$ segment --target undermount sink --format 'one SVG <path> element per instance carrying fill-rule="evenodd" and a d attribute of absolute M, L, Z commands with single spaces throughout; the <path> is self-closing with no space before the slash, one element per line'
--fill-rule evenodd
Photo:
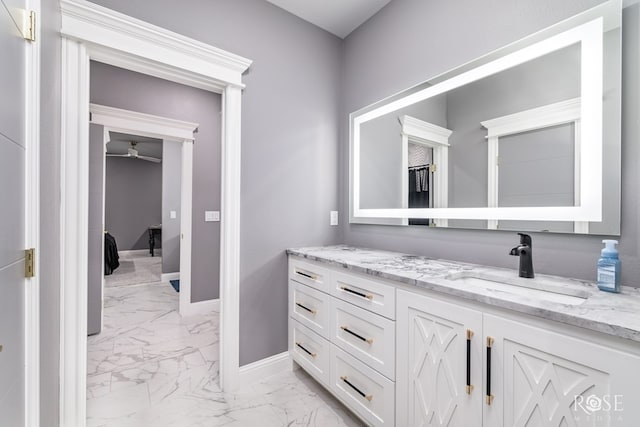
<path fill-rule="evenodd" d="M 580 285 L 575 285 L 559 280 L 551 278 L 539 277 L 532 279 L 513 277 L 509 275 L 514 273 L 496 274 L 474 271 L 463 271 L 448 275 L 445 279 L 469 285 L 481 287 L 495 291 L 508 293 L 535 298 L 543 299 L 547 301 L 572 305 L 578 305 L 583 303 L 591 294 Z"/>

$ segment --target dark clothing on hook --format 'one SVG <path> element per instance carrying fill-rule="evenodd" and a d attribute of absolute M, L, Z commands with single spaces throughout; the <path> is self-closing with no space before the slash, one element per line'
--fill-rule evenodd
<path fill-rule="evenodd" d="M 105 259 L 104 266 L 104 275 L 111 275 L 113 271 L 119 267 L 119 258 L 117 246 L 115 238 L 107 232 L 105 232 L 104 245 L 104 255 Z"/>

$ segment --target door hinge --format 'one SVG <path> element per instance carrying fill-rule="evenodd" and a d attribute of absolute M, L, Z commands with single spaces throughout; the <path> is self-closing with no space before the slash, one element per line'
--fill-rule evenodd
<path fill-rule="evenodd" d="M 25 11 L 24 35 L 24 38 L 29 41 L 34 42 L 36 41 L 36 15 L 35 11 Z"/>
<path fill-rule="evenodd" d="M 25 249 L 25 278 L 29 278 L 34 277 L 35 273 L 35 248 Z"/>
<path fill-rule="evenodd" d="M 437 168 L 436 164 L 431 164 L 429 167 L 429 171 L 432 173 L 436 172 Z"/>

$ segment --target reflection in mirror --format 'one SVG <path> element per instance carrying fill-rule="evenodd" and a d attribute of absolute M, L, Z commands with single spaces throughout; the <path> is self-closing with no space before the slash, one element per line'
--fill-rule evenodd
<path fill-rule="evenodd" d="M 352 115 L 352 128 L 357 126 L 358 148 L 357 152 L 358 168 L 356 181 L 359 185 L 359 210 L 376 210 L 430 208 L 534 208 L 581 207 L 581 195 L 590 190 L 584 185 L 582 142 L 581 138 L 585 71 L 583 40 L 547 52 L 529 60 L 408 105 L 370 119 L 358 120 L 374 109 L 369 108 Z M 380 218 L 380 223 L 401 225 L 611 234 L 619 234 L 620 72 L 620 27 L 618 20 L 608 19 L 604 34 L 604 96 L 602 100 L 604 153 L 597 154 L 604 162 L 603 193 L 614 198 L 613 203 L 604 203 L 603 221 L 567 221 L 526 219 L 475 219 L 452 215 L 431 217 L 427 211 L 411 217 Z M 412 97 L 416 90 L 407 92 L 406 98 Z M 402 100 L 403 96 L 394 96 L 392 101 Z"/>

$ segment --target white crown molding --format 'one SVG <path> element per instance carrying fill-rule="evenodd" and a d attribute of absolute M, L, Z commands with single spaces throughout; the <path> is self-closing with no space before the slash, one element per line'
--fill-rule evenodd
<path fill-rule="evenodd" d="M 215 76 L 218 81 L 214 85 L 208 78 L 194 79 L 193 74 L 185 73 L 193 86 L 195 81 L 206 89 L 220 91 L 225 85 L 234 85 L 242 87 L 241 76 L 253 62 L 242 57 L 212 46 L 84 0 L 61 0 L 62 27 L 61 34 L 69 39 L 82 40 L 92 52 L 92 59 L 100 60 L 108 59 L 108 63 L 126 65 L 134 65 L 134 70 L 176 81 L 175 69 L 183 69 L 185 63 L 189 63 L 189 68 L 202 76 Z M 128 54 L 118 53 L 118 45 L 126 45 L 129 52 L 139 58 L 133 58 Z"/>
<path fill-rule="evenodd" d="M 101 124 L 113 130 L 121 130 L 134 129 L 139 132 L 144 132 L 146 136 L 160 138 L 170 137 L 180 141 L 187 139 L 194 140 L 194 133 L 199 126 L 199 124 L 132 111 L 95 104 L 90 104 L 91 123 Z"/>
<path fill-rule="evenodd" d="M 424 121 L 404 114 L 400 119 L 402 126 L 402 133 L 412 138 L 416 138 L 433 142 L 443 145 L 449 146 L 448 140 L 453 131 Z"/>
<path fill-rule="evenodd" d="M 482 121 L 480 124 L 488 130 L 487 138 L 500 137 L 561 124 L 573 122 L 580 119 L 581 105 L 581 101 L 579 97 L 547 105 L 488 120 Z"/>

